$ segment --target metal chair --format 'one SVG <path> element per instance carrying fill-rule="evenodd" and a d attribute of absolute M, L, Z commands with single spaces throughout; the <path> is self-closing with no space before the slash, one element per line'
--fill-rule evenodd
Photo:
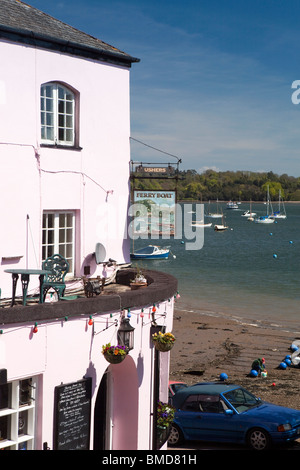
<path fill-rule="evenodd" d="M 46 274 L 42 283 L 41 289 L 41 293 L 42 301 L 44 302 L 47 292 L 52 287 L 57 293 L 59 299 L 64 296 L 64 292 L 66 287 L 64 279 L 69 270 L 69 264 L 67 260 L 59 254 L 55 254 L 45 260 L 42 265 L 43 269 L 49 271 L 49 274 Z"/>

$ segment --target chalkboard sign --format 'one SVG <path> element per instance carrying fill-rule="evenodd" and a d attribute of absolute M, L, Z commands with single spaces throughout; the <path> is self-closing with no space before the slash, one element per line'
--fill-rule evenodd
<path fill-rule="evenodd" d="M 89 450 L 90 430 L 91 404 L 91 392 L 92 378 L 87 378 L 76 382 L 62 385 L 55 387 L 54 420 L 54 450 Z"/>

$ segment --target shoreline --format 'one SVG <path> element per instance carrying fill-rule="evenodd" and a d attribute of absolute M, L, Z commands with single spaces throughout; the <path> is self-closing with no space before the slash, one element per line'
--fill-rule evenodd
<path fill-rule="evenodd" d="M 190 385 L 199 382 L 218 381 L 221 373 L 226 373 L 228 377 L 227 382 L 240 384 L 263 400 L 300 410 L 300 368 L 294 366 L 288 367 L 284 370 L 279 369 L 279 364 L 284 360 L 285 356 L 291 354 L 290 347 L 292 343 L 300 334 L 286 330 L 279 326 L 270 324 L 261 324 L 244 320 L 240 316 L 238 319 L 225 314 L 215 312 L 182 310 L 175 306 L 173 326 L 172 331 L 176 338 L 175 344 L 170 354 L 170 380 L 183 381 Z M 259 357 L 265 357 L 267 377 L 250 377 L 249 374 L 253 360 Z"/>
<path fill-rule="evenodd" d="M 284 322 L 276 316 L 268 316 L 262 317 L 262 312 L 258 314 L 253 314 L 253 310 L 248 307 L 245 308 L 228 306 L 217 303 L 208 303 L 205 305 L 195 307 L 192 303 L 184 303 L 181 306 L 179 302 L 175 307 L 174 317 L 183 314 L 193 314 L 200 315 L 228 320 L 247 326 L 260 327 L 270 329 L 274 329 L 290 333 L 293 335 L 300 337 L 300 325 L 296 318 L 283 318 Z"/>

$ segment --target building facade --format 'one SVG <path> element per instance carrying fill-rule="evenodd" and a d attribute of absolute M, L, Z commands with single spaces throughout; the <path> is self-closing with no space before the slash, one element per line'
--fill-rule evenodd
<path fill-rule="evenodd" d="M 148 286 L 140 291 L 130 290 L 130 281 L 135 272 L 130 267 L 130 240 L 128 234 L 130 135 L 130 116 L 129 87 L 131 66 L 137 59 L 63 23 L 17 0 L 2 0 L 0 7 L 0 47 L 2 62 L 0 81 L 0 144 L 1 198 L 4 204 L 0 235 L 0 324 L 0 448 L 11 449 L 152 449 L 157 447 L 155 409 L 157 400 L 167 400 L 169 353 L 157 353 L 151 340 L 154 328 L 162 327 L 171 332 L 177 282 L 173 277 L 154 272 L 147 272 Z M 38 302 L 40 290 L 39 273 L 44 261 L 58 252 L 70 265 L 65 277 L 66 289 L 62 299 L 53 289 L 48 292 L 43 303 Z M 102 353 L 102 345 L 118 343 L 118 333 L 125 317 L 133 328 L 134 345 L 121 364 L 108 364 Z M 105 285 L 102 293 L 88 298 L 84 290 L 85 280 L 98 278 Z M 19 277 L 17 284 L 12 283 L 12 270 L 17 270 Z M 23 269 L 30 273 L 28 287 L 23 278 Z M 16 289 L 16 306 L 11 303 L 13 285 Z M 27 294 L 26 306 L 24 300 L 24 288 Z"/>

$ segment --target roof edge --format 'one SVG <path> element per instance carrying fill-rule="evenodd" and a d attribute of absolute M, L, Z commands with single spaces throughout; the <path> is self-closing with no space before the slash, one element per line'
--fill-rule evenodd
<path fill-rule="evenodd" d="M 65 40 L 23 29 L 2 25 L 0 23 L 0 38 L 4 38 L 18 42 L 24 43 L 50 50 L 59 50 L 64 53 L 68 53 L 72 55 L 76 55 L 112 62 L 129 66 L 133 63 L 140 62 L 140 59 L 134 57 L 128 54 L 117 51 L 109 51 L 78 43 Z M 48 44 L 52 44 L 52 47 Z"/>

